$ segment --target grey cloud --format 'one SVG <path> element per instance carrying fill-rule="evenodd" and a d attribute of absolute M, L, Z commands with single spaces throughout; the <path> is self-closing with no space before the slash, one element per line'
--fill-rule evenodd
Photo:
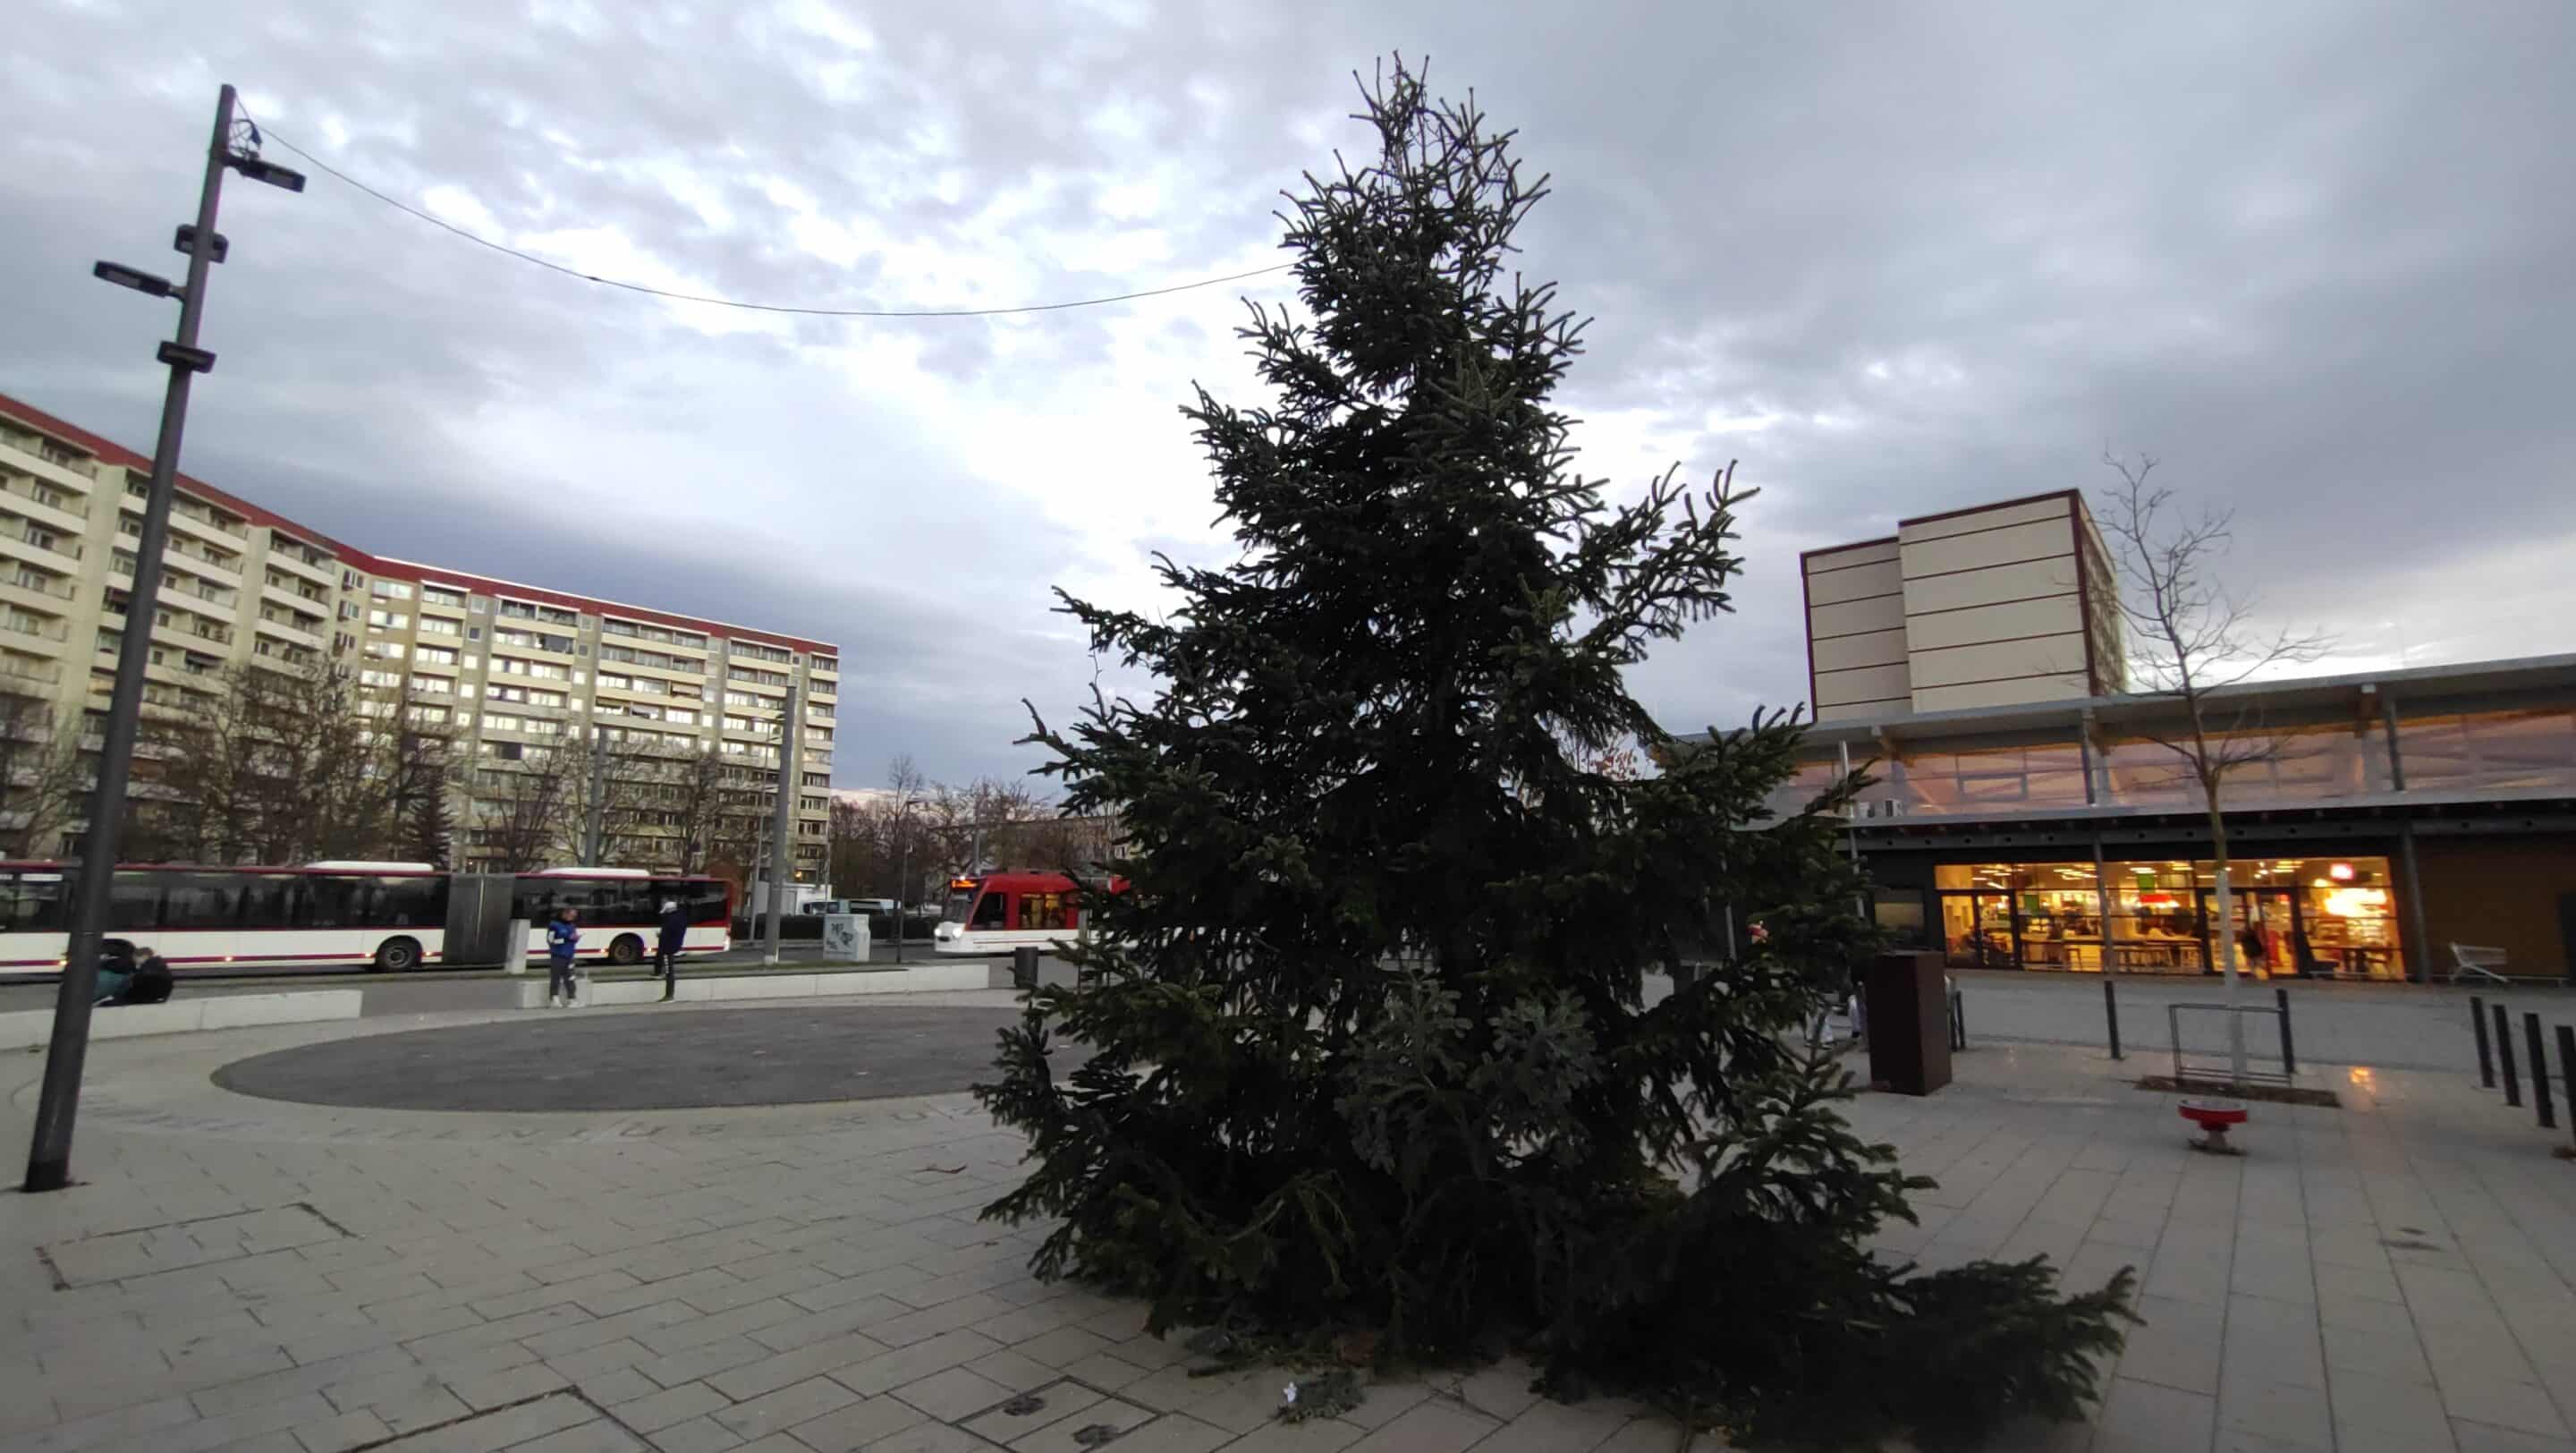
<path fill-rule="evenodd" d="M 2576 104 L 2560 78 L 2576 19 L 2566 7 L 1991 5 L 1945 7 L 1587 6 L 1163 5 L 1132 27 L 1046 5 L 877 7 L 874 51 L 852 55 L 731 7 L 662 6 L 592 37 L 532 26 L 508 3 L 205 10 L 170 2 L 109 13 L 47 8 L 22 21 L 12 85 L 35 108 L 0 144 L 0 215 L 19 265 L 0 284 L 0 384 L 137 440 L 150 430 L 152 316 L 71 290 L 91 255 L 148 256 L 187 197 L 206 86 L 166 83 L 192 58 L 292 105 L 279 127 L 315 146 L 326 114 L 410 131 L 354 142 L 347 164 L 409 196 L 442 181 L 465 189 L 515 228 L 614 225 L 680 274 L 735 296 L 908 306 L 873 258 L 844 269 L 796 249 L 760 178 L 793 178 L 826 218 L 869 219 L 905 242 L 963 249 L 988 234 L 993 199 L 1048 185 L 1011 237 L 1093 228 L 1111 186 L 1159 169 L 1177 195 L 1161 226 L 1182 269 L 1273 244 L 1277 193 L 1333 160 L 1300 129 L 1353 109 L 1349 72 L 1394 49 L 1429 55 L 1436 89 L 1472 88 L 1557 188 L 1525 234 L 1527 268 L 1597 320 L 1564 402 L 1656 417 L 1695 477 L 1732 456 L 1765 492 L 1748 513 L 1741 615 L 1706 624 L 1636 673 L 1648 701 L 1691 727 L 1802 694 L 1794 552 L 1954 504 L 2097 482 L 2103 444 L 2159 452 L 2179 485 L 2240 506 L 2242 567 L 2285 600 L 2332 605 L 2394 553 L 2427 565 L 2516 539 L 2576 533 L 2576 494 L 2554 485 L 2573 442 L 2559 355 L 2576 319 L 2576 199 L 2557 174 Z M 499 509 L 544 483 L 454 466 L 449 431 L 494 406 L 544 413 L 556 392 L 722 429 L 745 377 L 810 368 L 800 350 L 860 335 L 918 340 L 927 372 L 990 399 L 1000 428 L 1016 389 L 1111 360 L 1113 314 L 1057 314 L 1001 351 L 985 324 L 801 322 L 786 336 L 701 337 L 660 310 L 474 250 L 319 182 L 304 199 L 244 201 L 212 327 L 225 357 L 196 446 L 315 506 L 471 548 L 518 549 L 412 519 L 387 472 Z M 833 406 L 817 388 L 814 415 L 765 458 L 810 488 L 816 507 L 1004 522 L 990 563 L 922 545 L 875 590 L 822 591 L 685 565 L 649 537 L 621 545 L 717 615 L 887 622 L 886 656 L 979 702 L 969 733 L 910 699 L 865 730 L 932 760 L 934 740 L 1016 732 L 1014 670 L 1080 687 L 1039 588 L 1072 547 L 966 477 L 949 445 L 903 419 Z M 1240 311 L 1226 291 L 1157 303 L 1152 336 L 1226 377 Z M 1042 297 L 1159 282 L 1081 269 L 1033 244 L 1023 261 Z M 715 229 L 648 173 L 666 163 L 703 178 L 738 220 Z M 1670 459 L 1625 457 L 1606 437 L 1582 462 L 1624 495 Z M 1113 106 L 1133 118 L 1132 137 L 1090 124 Z M 1366 138 L 1338 122 L 1323 134 L 1356 155 Z M 1186 428 L 1157 397 L 1145 427 Z M 723 389 L 691 399 L 700 358 Z M 853 481 L 852 456 L 900 461 Z"/>

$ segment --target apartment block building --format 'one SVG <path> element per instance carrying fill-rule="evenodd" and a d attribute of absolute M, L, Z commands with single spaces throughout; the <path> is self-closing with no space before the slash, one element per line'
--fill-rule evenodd
<path fill-rule="evenodd" d="M 2122 632 L 2108 553 L 2079 491 L 2067 491 L 1903 520 L 1893 536 L 1805 552 L 1801 558 L 1813 716 L 1819 722 L 2010 705 L 2115 692 L 2124 684 Z"/>
<path fill-rule="evenodd" d="M 613 760 L 678 759 L 716 750 L 747 811 L 773 809 L 781 748 L 793 744 L 799 781 L 792 838 L 798 879 L 819 882 L 824 862 L 839 676 L 836 646 L 367 552 L 182 474 L 173 512 L 144 691 L 147 714 L 210 710 L 229 669 L 303 669 L 338 660 L 357 675 L 364 711 L 403 711 L 450 734 L 459 758 L 453 860 L 461 869 L 491 866 L 486 791 L 556 747 L 602 741 Z M 12 730 L 43 732 L 79 712 L 92 733 L 106 711 L 123 631 L 150 459 L 17 400 L 0 394 L 0 696 L 51 709 L 19 713 Z M 602 857 L 652 867 L 667 859 L 675 832 L 644 811 L 626 813 Z M 77 851 L 77 823 L 54 851 Z"/>

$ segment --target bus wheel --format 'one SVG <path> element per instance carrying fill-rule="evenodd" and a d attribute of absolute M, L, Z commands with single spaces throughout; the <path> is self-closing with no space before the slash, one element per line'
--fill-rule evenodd
<path fill-rule="evenodd" d="M 621 934 L 611 944 L 607 955 L 611 962 L 621 966 L 631 966 L 641 961 L 644 955 L 644 945 L 640 937 L 632 934 Z"/>
<path fill-rule="evenodd" d="M 377 971 L 404 972 L 418 968 L 422 960 L 422 952 L 419 944 L 409 937 L 398 937 L 381 944 L 374 957 L 374 967 Z"/>

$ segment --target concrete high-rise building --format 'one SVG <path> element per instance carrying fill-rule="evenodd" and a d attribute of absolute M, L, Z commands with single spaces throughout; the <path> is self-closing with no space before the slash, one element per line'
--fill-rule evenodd
<path fill-rule="evenodd" d="M 1813 716 L 1820 722 L 2011 705 L 2117 692 L 2125 683 L 2120 615 L 2110 557 L 2079 491 L 2068 491 L 1903 520 L 1894 536 L 1805 552 L 1801 557 Z"/>
<path fill-rule="evenodd" d="M 337 541 L 184 474 L 178 480 L 144 690 L 147 715 L 210 710 L 233 668 L 307 668 L 339 660 L 358 677 L 366 711 L 402 710 L 451 735 L 458 765 L 451 858 L 461 869 L 493 866 L 490 793 L 550 748 L 602 738 L 613 762 L 719 753 L 733 794 L 766 843 L 783 732 L 798 739 L 800 782 L 792 839 L 798 879 L 819 881 L 825 854 L 839 668 L 835 645 L 374 554 Z M 80 714 L 95 733 L 112 688 L 150 459 L 0 394 L 0 697 L 21 704 L 0 729 L 44 733 Z M 617 811 L 602 858 L 651 867 L 672 859 L 675 815 L 636 798 Z M 29 853 L 75 854 L 80 823 L 72 822 L 55 843 L 27 843 Z"/>

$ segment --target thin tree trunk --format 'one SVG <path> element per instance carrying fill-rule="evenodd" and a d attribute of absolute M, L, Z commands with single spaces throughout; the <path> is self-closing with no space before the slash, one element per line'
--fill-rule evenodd
<path fill-rule="evenodd" d="M 2245 1083 L 2247 1056 L 2240 1003 L 2240 979 L 2232 914 L 2233 901 L 2228 840 L 2216 790 L 2209 790 L 2208 794 L 2210 822 L 2213 834 L 2216 922 L 2213 934 L 2224 970 L 2232 1085 L 2241 1086 Z"/>

